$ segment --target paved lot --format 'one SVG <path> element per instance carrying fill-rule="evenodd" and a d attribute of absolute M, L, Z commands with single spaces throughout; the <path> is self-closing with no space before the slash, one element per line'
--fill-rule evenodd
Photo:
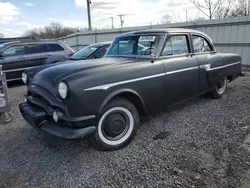
<path fill-rule="evenodd" d="M 50 137 L 46 137 L 50 144 L 44 141 L 44 136 L 28 126 L 19 113 L 17 106 L 22 100 L 25 89 L 24 85 L 10 88 L 11 102 L 13 106 L 12 111 L 15 115 L 15 119 L 12 123 L 0 126 L 0 187 L 119 187 L 190 187 L 231 188 L 229 187 L 246 188 L 250 187 L 249 177 L 250 173 L 250 139 L 249 135 L 250 115 L 250 76 L 238 79 L 229 85 L 226 95 L 221 100 L 214 100 L 204 97 L 184 103 L 152 117 L 144 118 L 138 134 L 133 142 L 126 148 L 113 152 L 101 152 L 94 150 L 84 139 L 70 142 L 60 142 Z"/>

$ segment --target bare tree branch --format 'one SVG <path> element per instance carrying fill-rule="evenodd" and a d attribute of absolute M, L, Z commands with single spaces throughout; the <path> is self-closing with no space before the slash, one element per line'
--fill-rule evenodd
<path fill-rule="evenodd" d="M 74 28 L 64 27 L 59 23 L 54 22 L 49 25 L 51 26 L 47 26 L 43 28 L 38 28 L 30 30 L 24 33 L 24 36 L 27 37 L 36 37 L 44 39 L 50 39 L 57 38 L 69 35 L 70 34 L 82 31 L 86 31 L 86 28 Z"/>
<path fill-rule="evenodd" d="M 228 17 L 229 12 L 232 10 L 234 5 L 237 1 L 238 0 L 204 0 L 202 4 L 200 1 L 194 0 L 189 0 L 195 7 L 207 17 L 210 19 L 215 18 L 223 18 Z"/>

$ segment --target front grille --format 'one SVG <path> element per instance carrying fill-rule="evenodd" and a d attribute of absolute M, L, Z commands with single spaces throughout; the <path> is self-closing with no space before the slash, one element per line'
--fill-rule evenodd
<path fill-rule="evenodd" d="M 27 99 L 27 100 L 33 104 L 38 106 L 42 108 L 50 115 L 52 115 L 53 111 L 57 109 L 60 109 L 64 114 L 68 114 L 68 111 L 64 104 L 60 101 L 59 101 L 45 89 L 39 86 L 35 85 L 31 85 L 29 88 Z"/>

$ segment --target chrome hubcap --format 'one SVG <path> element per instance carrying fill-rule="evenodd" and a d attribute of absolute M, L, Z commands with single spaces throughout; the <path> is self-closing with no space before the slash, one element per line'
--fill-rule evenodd
<path fill-rule="evenodd" d="M 131 135 L 134 128 L 134 120 L 132 115 L 130 111 L 125 108 L 121 107 L 115 107 L 108 110 L 108 111 L 103 114 L 98 124 L 98 134 L 101 140 L 105 143 L 111 145 L 118 145 L 126 141 L 130 136 Z"/>
<path fill-rule="evenodd" d="M 125 113 L 121 112 L 114 112 L 106 117 L 103 124 L 103 128 L 102 130 L 103 134 L 107 139 L 112 140 L 116 140 L 122 137 L 126 132 L 128 130 L 129 124 L 128 116 Z"/>

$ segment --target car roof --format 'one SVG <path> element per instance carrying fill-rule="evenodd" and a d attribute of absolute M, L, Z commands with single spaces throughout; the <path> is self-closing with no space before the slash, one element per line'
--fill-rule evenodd
<path fill-rule="evenodd" d="M 203 35 L 209 39 L 211 42 L 212 40 L 209 36 L 204 33 L 200 31 L 191 29 L 177 28 L 164 28 L 160 29 L 151 29 L 135 31 L 130 32 L 122 34 L 122 35 L 119 36 L 123 36 L 137 34 L 146 34 L 155 33 L 153 34 L 158 33 L 167 33 L 165 34 L 170 33 L 194 33 Z"/>
<path fill-rule="evenodd" d="M 45 40 L 37 38 L 33 38 L 31 39 L 24 39 L 11 41 L 7 41 L 3 43 L 0 44 L 5 45 L 7 45 L 5 46 L 12 44 L 27 43 L 60 43 L 60 41 L 50 40 L 45 39 Z"/>
<path fill-rule="evenodd" d="M 107 42 L 103 42 L 92 44 L 93 45 L 108 45 L 112 43 L 112 41 L 105 41 Z"/>

